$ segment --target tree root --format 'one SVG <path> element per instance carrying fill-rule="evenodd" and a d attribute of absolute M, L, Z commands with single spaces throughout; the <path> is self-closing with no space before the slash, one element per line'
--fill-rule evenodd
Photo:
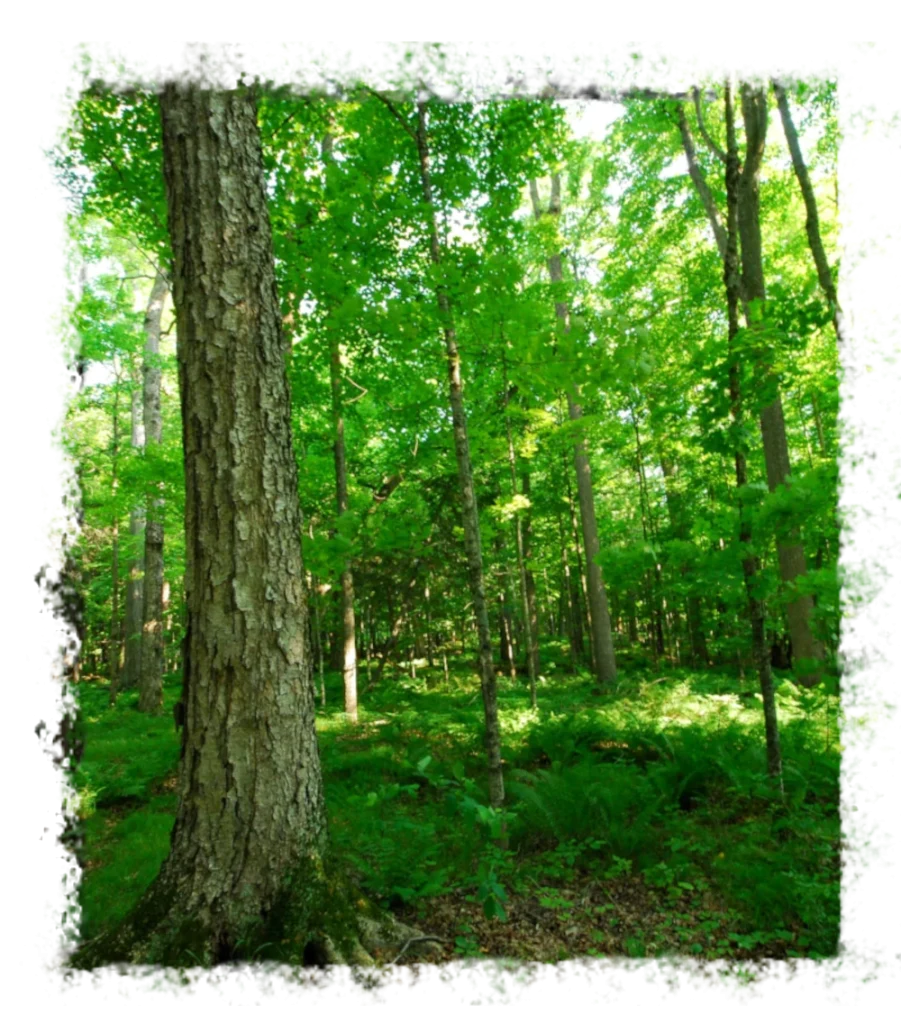
<path fill-rule="evenodd" d="M 348 989 L 364 1005 L 371 1005 L 375 998 L 390 985 L 389 971 L 412 945 L 425 942 L 427 948 L 438 949 L 439 943 L 448 941 L 436 935 L 424 935 L 414 929 L 393 920 L 379 922 L 366 917 L 359 920 L 359 936 L 348 956 L 341 953 L 332 939 L 327 936 L 319 943 L 326 971 L 333 979 L 293 993 L 288 998 L 295 999 L 323 989 Z M 381 966 L 374 955 L 385 945 L 395 945 L 399 942 L 403 943 L 391 962 Z"/>

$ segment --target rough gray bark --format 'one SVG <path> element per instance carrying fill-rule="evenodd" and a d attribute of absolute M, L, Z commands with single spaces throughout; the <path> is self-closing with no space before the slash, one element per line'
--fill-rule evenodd
<path fill-rule="evenodd" d="M 162 497 L 151 494 L 146 504 L 147 509 L 144 536 L 144 565 L 139 696 L 138 708 L 142 711 L 156 713 L 162 709 L 163 638 L 162 632 L 164 568 L 163 557 L 164 529 L 162 519 Z M 161 370 L 159 363 L 159 350 L 162 314 L 169 284 L 161 273 L 156 273 L 144 320 L 143 409 L 145 451 L 151 453 L 160 444 L 162 435 Z M 158 490 L 158 485 L 152 486 L 152 490 Z"/>
<path fill-rule="evenodd" d="M 590 468 L 583 434 L 576 434 L 573 445 L 580 513 L 587 572 L 587 586 L 593 656 L 593 669 L 600 685 L 605 685 L 616 680 L 616 667 L 606 590 L 599 561 L 599 545 Z M 573 381 L 567 391 L 568 414 L 570 421 L 577 422 L 582 416 L 579 385 Z M 557 252 L 550 255 L 546 261 L 552 284 L 561 284 L 563 279 L 561 254 Z M 560 181 L 558 173 L 551 178 L 551 194 L 547 215 L 557 217 L 560 211 Z M 565 301 L 556 301 L 555 306 L 556 315 L 565 333 L 569 330 L 569 311 Z M 533 178 L 530 182 L 530 191 L 535 219 L 540 220 L 542 215 L 536 183 Z"/>
<path fill-rule="evenodd" d="M 767 123 L 767 100 L 763 89 L 752 89 L 744 83 L 741 89 L 741 101 L 747 143 L 745 161 L 740 173 L 737 188 L 737 217 L 741 248 L 741 287 L 747 307 L 748 327 L 753 331 L 762 327 L 766 300 L 759 211 L 759 172 L 765 146 Z M 817 664 L 823 657 L 822 645 L 813 637 L 811 626 L 813 603 L 811 595 L 795 595 L 786 603 L 786 611 L 792 643 L 793 660 L 802 662 L 805 670 L 799 673 L 800 683 L 814 686 L 821 676 Z M 759 416 L 765 457 L 768 486 L 771 492 L 781 485 L 787 485 L 791 471 L 782 403 L 777 391 L 775 399 L 762 409 Z M 806 572 L 806 563 L 803 548 L 796 535 L 776 541 L 781 578 L 792 592 Z M 763 350 L 759 357 L 767 379 L 769 375 L 767 353 Z"/>
<path fill-rule="evenodd" d="M 860 354 L 849 330 L 834 282 L 820 231 L 820 221 L 816 198 L 801 148 L 797 130 L 792 120 L 781 69 L 773 66 L 770 73 L 791 160 L 801 191 L 807 216 L 805 228 L 821 291 L 826 298 L 832 318 L 832 326 L 839 349 L 853 407 L 862 384 Z M 860 433 L 860 451 L 882 487 L 878 487 L 878 504 L 876 510 L 879 521 L 879 531 L 886 539 L 891 557 L 901 560 L 901 543 L 889 512 L 886 477 L 882 451 L 869 418 L 865 415 L 857 418 L 857 428 Z"/>
<path fill-rule="evenodd" d="M 178 344 L 185 478 L 185 592 L 187 617 L 179 801 L 168 857 L 156 881 L 123 923 L 62 963 L 55 973 L 61 992 L 72 992 L 86 975 L 93 988 L 109 979 L 161 977 L 172 995 L 182 996 L 261 943 L 297 943 L 314 934 L 339 978 L 348 972 L 344 947 L 360 964 L 389 929 L 363 931 L 354 899 L 341 885 L 331 885 L 324 860 L 327 828 L 315 728 L 295 460 L 291 434 L 291 408 L 252 80 L 238 45 L 228 40 L 178 41 L 178 64 L 162 67 L 159 79 Z M 287 955 L 267 983 L 285 986 L 301 979 Z M 347 941 L 334 939 L 328 923 L 337 919 Z"/>
<path fill-rule="evenodd" d="M 216 94 L 168 86 L 162 97 L 165 167 L 173 255 L 186 475 L 186 599 L 188 614 L 188 663 L 185 680 L 186 719 L 180 781 L 181 799 L 163 877 L 175 880 L 183 910 L 194 909 L 202 917 L 219 918 L 214 927 L 226 944 L 242 916 L 266 910 L 297 861 L 320 851 L 325 838 L 324 806 L 314 719 L 314 699 L 306 638 L 307 603 L 303 581 L 297 475 L 290 430 L 290 409 L 255 107 L 247 94 Z"/>
<path fill-rule="evenodd" d="M 462 500 L 462 514 L 469 585 L 478 632 L 480 677 L 486 724 L 486 746 L 489 776 L 489 799 L 492 807 L 499 807 L 505 802 L 495 675 L 492 662 L 491 638 L 485 593 L 479 520 L 475 493 L 463 396 L 459 353 L 449 297 L 444 287 L 439 284 L 435 289 L 442 324 L 448 364 L 449 396 L 452 415 L 454 442 Z M 426 119 L 427 104 L 418 103 L 416 130 L 412 133 L 417 146 L 423 195 L 429 214 L 429 250 L 432 265 L 440 271 L 442 260 L 432 190 Z"/>

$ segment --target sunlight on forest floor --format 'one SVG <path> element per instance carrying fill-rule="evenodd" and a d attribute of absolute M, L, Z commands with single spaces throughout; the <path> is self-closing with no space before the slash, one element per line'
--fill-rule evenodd
<path fill-rule="evenodd" d="M 839 751 L 835 701 L 782 680 L 778 688 L 784 759 L 785 799 L 775 795 L 767 778 L 760 701 L 751 684 L 718 671 L 625 671 L 613 695 L 596 695 L 590 676 L 557 673 L 538 686 L 539 711 L 530 709 L 527 683 L 500 682 L 499 699 L 508 805 L 502 815 L 487 806 L 480 703 L 466 664 L 459 663 L 446 686 L 440 669 L 422 669 L 417 680 L 394 676 L 369 693 L 356 728 L 340 711 L 340 675 L 326 674 L 328 706 L 317 721 L 334 853 L 352 879 L 400 918 L 446 940 L 445 953 L 422 957 L 412 949 L 404 961 L 496 957 L 552 962 L 579 956 L 820 957 L 835 955 L 839 922 Z M 176 773 L 180 742 L 170 714 L 181 684 L 173 676 L 166 688 L 166 714 L 155 718 L 136 712 L 136 694 L 127 693 L 109 710 L 105 684 L 86 681 L 79 687 L 86 753 L 74 776 L 82 834 L 82 925 L 85 938 L 121 919 L 155 876 L 165 855 L 177 802 Z"/>

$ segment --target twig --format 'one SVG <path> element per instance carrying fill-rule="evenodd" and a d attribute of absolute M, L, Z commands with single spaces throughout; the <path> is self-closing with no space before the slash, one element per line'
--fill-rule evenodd
<path fill-rule="evenodd" d="M 367 87 L 363 87 L 372 95 L 381 101 L 387 108 L 392 115 L 400 124 L 406 133 L 412 138 L 414 142 L 418 142 L 416 134 L 407 121 L 400 113 L 389 99 L 380 93 Z"/>
<path fill-rule="evenodd" d="M 346 400 L 346 404 L 350 404 L 359 400 L 365 396 L 369 390 L 361 386 L 351 379 L 346 373 L 344 378 L 351 384 L 358 389 L 362 393 L 353 398 Z"/>
<path fill-rule="evenodd" d="M 389 966 L 396 964 L 405 953 L 408 947 L 416 943 L 429 942 L 434 942 L 438 943 L 449 944 L 449 940 L 440 937 L 429 935 L 425 935 L 408 938 L 395 958 L 390 962 Z"/>

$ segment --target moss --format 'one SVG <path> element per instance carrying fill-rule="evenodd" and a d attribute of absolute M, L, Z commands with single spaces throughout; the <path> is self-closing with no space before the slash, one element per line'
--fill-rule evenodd
<path fill-rule="evenodd" d="M 274 960 L 297 965 L 370 964 L 374 962 L 368 951 L 393 945 L 399 936 L 398 925 L 357 890 L 334 864 L 328 865 L 320 858 L 312 857 L 298 865 L 285 880 L 270 909 L 259 915 L 245 916 L 240 922 L 230 919 L 229 908 L 204 914 L 181 912 L 175 888 L 159 877 L 119 926 L 82 945 L 69 960 L 72 968 L 89 969 L 116 962 L 151 964 L 174 968 L 208 966 L 230 961 Z"/>
<path fill-rule="evenodd" d="M 79 969 L 91 969 L 113 963 L 150 964 L 173 968 L 208 967 L 230 957 L 228 941 L 222 942 L 223 927 L 212 915 L 205 920 L 201 915 L 183 912 L 178 909 L 174 887 L 158 878 L 141 899 L 131 913 L 116 927 L 83 944 L 70 958 L 70 966 Z"/>

